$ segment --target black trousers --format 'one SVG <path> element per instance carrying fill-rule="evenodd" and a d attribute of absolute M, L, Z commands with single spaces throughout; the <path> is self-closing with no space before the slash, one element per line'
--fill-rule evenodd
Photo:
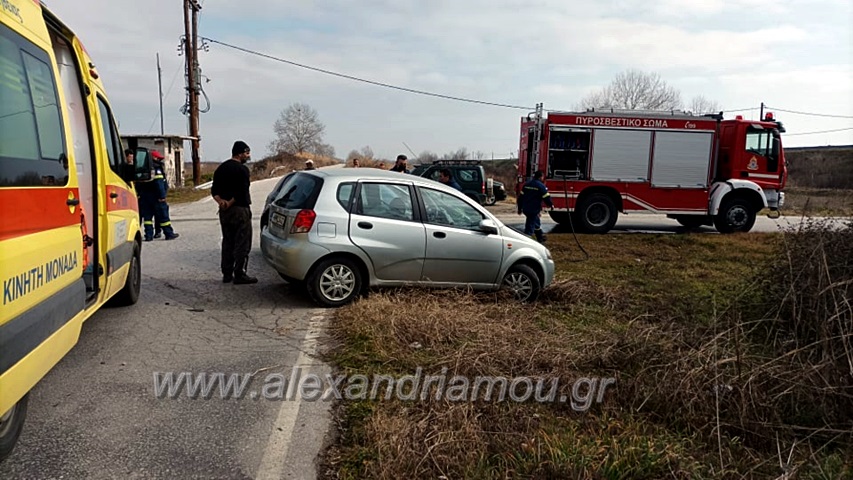
<path fill-rule="evenodd" d="M 251 222 L 252 216 L 250 208 L 233 206 L 227 209 L 219 211 L 219 217 L 223 239 L 222 243 L 221 268 L 223 275 L 233 275 L 237 276 L 247 273 L 248 258 L 252 243 L 252 226 Z"/>

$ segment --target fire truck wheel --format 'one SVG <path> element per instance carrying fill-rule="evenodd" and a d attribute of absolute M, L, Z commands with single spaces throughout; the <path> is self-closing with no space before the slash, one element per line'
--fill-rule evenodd
<path fill-rule="evenodd" d="M 578 229 L 590 233 L 605 233 L 612 229 L 616 222 L 617 218 L 617 211 L 614 202 L 608 195 L 601 193 L 593 193 L 583 199 L 577 210 Z"/>
<path fill-rule="evenodd" d="M 9 456 L 14 448 L 16 442 L 22 431 L 27 410 L 28 398 L 28 393 L 20 400 L 7 412 L 0 414 L 0 463 Z"/>
<path fill-rule="evenodd" d="M 718 214 L 714 219 L 714 224 L 717 230 L 721 233 L 746 232 L 751 231 L 756 219 L 756 212 L 749 202 L 745 199 L 741 198 L 735 198 L 725 201 Z"/>

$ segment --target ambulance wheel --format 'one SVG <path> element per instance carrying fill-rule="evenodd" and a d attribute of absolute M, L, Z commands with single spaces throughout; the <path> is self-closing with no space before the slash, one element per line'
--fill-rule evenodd
<path fill-rule="evenodd" d="M 110 303 L 115 306 L 129 306 L 137 303 L 141 288 L 141 276 L 140 247 L 138 243 L 134 242 L 133 253 L 130 263 L 128 273 L 124 287 L 116 295 Z"/>
<path fill-rule="evenodd" d="M 717 215 L 714 219 L 714 224 L 716 228 L 720 233 L 748 232 L 752 229 L 756 219 L 756 212 L 750 203 L 745 198 L 734 198 L 724 202 Z"/>
<path fill-rule="evenodd" d="M 605 233 L 612 229 L 616 222 L 618 213 L 615 205 L 613 201 L 608 195 L 601 193 L 594 193 L 584 197 L 576 211 L 577 215 L 577 225 L 574 226 L 579 230 L 590 233 L 599 234 Z"/>
<path fill-rule="evenodd" d="M 29 394 L 27 394 L 16 403 L 11 409 L 0 416 L 0 463 L 11 454 L 22 431 L 27 410 L 28 398 Z"/>

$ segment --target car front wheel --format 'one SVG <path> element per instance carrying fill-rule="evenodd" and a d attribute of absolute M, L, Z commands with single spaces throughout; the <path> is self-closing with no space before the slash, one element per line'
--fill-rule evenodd
<path fill-rule="evenodd" d="M 314 268 L 307 281 L 308 291 L 314 301 L 321 305 L 328 307 L 339 307 L 351 302 L 359 295 L 362 289 L 362 278 L 360 270 L 354 261 L 344 258 L 332 258 L 323 261 Z"/>
<path fill-rule="evenodd" d="M 534 271 L 528 265 L 515 265 L 509 269 L 502 282 L 502 287 L 506 289 L 514 295 L 517 300 L 524 303 L 532 302 L 537 299 L 541 290 L 540 280 Z"/>

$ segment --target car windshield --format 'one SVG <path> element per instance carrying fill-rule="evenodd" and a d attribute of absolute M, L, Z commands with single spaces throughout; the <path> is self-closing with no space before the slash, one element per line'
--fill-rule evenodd
<path fill-rule="evenodd" d="M 287 209 L 312 209 L 322 185 L 323 180 L 313 175 L 303 174 L 294 174 L 293 177 L 286 181 L 279 192 L 276 199 L 273 203 L 277 206 Z"/>

